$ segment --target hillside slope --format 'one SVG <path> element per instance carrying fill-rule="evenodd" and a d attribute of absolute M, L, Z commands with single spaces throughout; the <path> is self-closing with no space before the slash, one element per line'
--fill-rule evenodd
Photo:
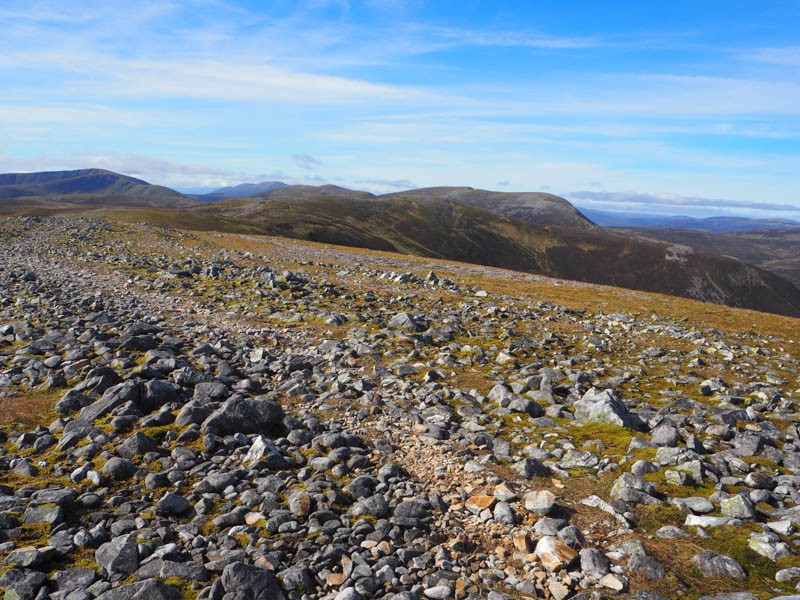
<path fill-rule="evenodd" d="M 281 186 L 254 197 L 202 203 L 172 190 L 106 171 L 86 171 L 7 175 L 0 179 L 8 197 L 0 197 L 0 214 L 37 215 L 78 214 L 149 223 L 184 229 L 266 234 L 494 266 L 562 278 L 661 293 L 800 317 L 800 290 L 778 276 L 724 256 L 602 228 L 589 221 L 566 200 L 547 194 L 513 194 L 463 188 L 430 188 L 380 196 L 336 186 Z M 17 193 L 40 194 L 31 196 L 10 196 Z"/>
<path fill-rule="evenodd" d="M 305 198 L 302 202 L 264 199 L 243 199 L 193 207 L 191 214 L 206 214 L 247 223 L 265 233 L 321 242 L 392 251 L 501 267 L 563 278 L 662 293 L 800 317 L 800 291 L 784 279 L 735 259 L 668 243 L 618 233 L 594 226 L 584 229 L 533 224 L 499 215 L 491 211 L 449 200 L 427 198 L 422 201 L 396 195 L 379 200 L 346 198 L 331 195 Z"/>
<path fill-rule="evenodd" d="M 265 236 L 192 232 L 90 219 L 0 218 L 0 299 L 0 337 L 0 536 L 0 587 L 7 598 L 88 598 L 81 590 L 97 591 L 97 599 L 423 599 L 661 600 L 793 599 L 800 562 L 800 454 L 796 391 L 800 368 L 800 320 L 484 267 Z"/>
<path fill-rule="evenodd" d="M 722 234 L 664 229 L 634 228 L 619 228 L 620 233 L 632 234 L 689 246 L 700 250 L 732 256 L 782 276 L 796 285 L 800 285 L 800 228 L 764 229 L 734 232 Z"/>
<path fill-rule="evenodd" d="M 541 225 L 555 225 L 583 229 L 590 229 L 596 226 L 565 199 L 552 194 L 532 192 L 513 193 L 488 191 L 466 187 L 433 187 L 406 191 L 381 196 L 382 199 L 405 198 L 417 201 L 423 201 L 432 199 L 453 201 L 492 211 L 503 216 Z"/>

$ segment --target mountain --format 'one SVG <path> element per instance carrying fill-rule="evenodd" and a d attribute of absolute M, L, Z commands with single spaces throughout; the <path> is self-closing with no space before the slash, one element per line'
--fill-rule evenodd
<path fill-rule="evenodd" d="M 229 199 L 255 196 L 277 188 L 286 187 L 285 183 L 278 181 L 263 181 L 259 183 L 245 183 L 234 186 L 220 188 L 209 193 L 201 194 L 193 194 L 192 197 L 201 202 L 211 202 Z"/>
<path fill-rule="evenodd" d="M 402 197 L 419 201 L 431 199 L 447 200 L 479 207 L 507 217 L 541 225 L 554 225 L 584 229 L 591 229 L 596 226 L 564 198 L 552 194 L 533 192 L 497 192 L 464 187 L 433 187 L 406 191 L 384 195 L 380 198 Z"/>
<path fill-rule="evenodd" d="M 87 169 L 83 170 L 0 174 L 0 198 L 79 195 L 87 194 L 98 195 L 122 195 L 129 196 L 186 198 L 182 194 L 166 187 L 153 185 L 142 180 L 100 169 Z"/>
<path fill-rule="evenodd" d="M 688 246 L 707 252 L 711 252 L 731 256 L 782 276 L 796 285 L 800 286 L 800 228 L 751 230 L 719 234 L 695 231 L 639 228 L 620 228 L 620 233 L 636 235 Z"/>
<path fill-rule="evenodd" d="M 800 228 L 800 222 L 787 219 L 754 219 L 742 217 L 719 217 L 697 218 L 682 216 L 626 213 L 582 208 L 582 212 L 597 224 L 612 227 L 641 228 L 655 228 L 660 229 L 702 231 L 712 233 L 726 233 L 746 230 Z"/>
<path fill-rule="evenodd" d="M 11 212 L 18 208 L 29 211 L 54 211 L 96 206 L 113 206 L 118 207 L 133 206 L 168 207 L 184 206 L 194 202 L 191 198 L 169 188 L 150 184 L 146 181 L 100 169 L 86 169 L 84 170 L 0 174 L 0 212 Z"/>
<path fill-rule="evenodd" d="M 779 276 L 729 257 L 610 230 L 588 223 L 580 227 L 540 224 L 507 217 L 487 209 L 430 194 L 393 194 L 377 197 L 367 194 L 362 197 L 338 196 L 330 189 L 315 196 L 306 189 L 300 198 L 287 187 L 270 192 L 265 197 L 233 200 L 194 206 L 186 212 L 200 216 L 205 215 L 248 224 L 266 234 L 481 264 L 568 279 L 661 293 L 800 317 L 800 290 Z M 575 210 L 572 218 L 586 219 Z"/>
<path fill-rule="evenodd" d="M 302 201 L 329 197 L 359 199 L 374 199 L 377 197 L 368 192 L 349 189 L 334 185 L 329 184 L 320 186 L 298 185 L 292 185 L 276 188 L 260 195 L 261 198 L 274 200 L 279 199 L 289 201 Z"/>

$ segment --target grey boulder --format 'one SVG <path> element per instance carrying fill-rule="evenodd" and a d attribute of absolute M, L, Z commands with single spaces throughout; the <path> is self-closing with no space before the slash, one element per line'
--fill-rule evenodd
<path fill-rule="evenodd" d="M 138 567 L 138 554 L 136 537 L 137 533 L 132 533 L 118 537 L 100 546 L 95 553 L 95 561 L 110 573 L 120 573 L 126 575 L 135 572 Z"/>
<path fill-rule="evenodd" d="M 226 566 L 220 579 L 222 586 L 226 593 L 226 599 L 230 596 L 230 600 L 285 600 L 285 596 L 278 580 L 272 572 L 239 562 L 235 562 Z"/>
<path fill-rule="evenodd" d="M 211 427 L 222 433 L 233 434 L 238 432 L 247 433 L 264 433 L 277 432 L 281 429 L 284 416 L 284 411 L 277 403 L 264 397 L 249 398 L 241 396 L 233 396 L 227 400 L 203 422 L 203 428 Z"/>
<path fill-rule="evenodd" d="M 154 600 L 182 600 L 183 596 L 179 588 L 162 582 L 160 580 L 151 578 L 143 581 L 121 586 L 107 591 L 98 596 L 96 600 L 137 600 L 141 599 Z"/>
<path fill-rule="evenodd" d="M 699 553 L 693 556 L 691 560 L 698 568 L 702 574 L 708 577 L 715 577 L 724 576 L 736 579 L 745 579 L 746 575 L 745 571 L 737 561 L 730 557 L 725 555 L 720 555 L 712 551 L 708 550 Z"/>
<path fill-rule="evenodd" d="M 645 430 L 645 425 L 639 416 L 630 412 L 622 401 L 610 390 L 601 391 L 595 388 L 590 388 L 574 405 L 577 420 L 583 423 L 600 423 L 613 424 L 640 431 Z"/>

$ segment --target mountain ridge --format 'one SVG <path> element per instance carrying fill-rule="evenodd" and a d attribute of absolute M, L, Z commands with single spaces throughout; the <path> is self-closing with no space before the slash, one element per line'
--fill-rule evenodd
<path fill-rule="evenodd" d="M 319 242 L 398 252 L 512 269 L 555 277 L 663 293 L 800 317 L 800 290 L 780 277 L 736 259 L 665 242 L 628 235 L 599 227 L 578 228 L 535 223 L 501 215 L 488 209 L 441 198 L 423 198 L 392 194 L 384 197 L 355 198 L 326 195 L 305 198 L 300 202 L 270 198 L 240 199 L 193 207 L 186 212 L 208 216 L 212 213 L 230 220 L 245 222 L 265 233 Z"/>
<path fill-rule="evenodd" d="M 151 184 L 143 180 L 101 169 L 81 169 L 83 170 L 0 174 L 0 198 L 15 198 L 53 196 L 104 195 L 117 195 L 147 198 L 160 198 L 176 200 L 189 200 L 188 197 L 170 188 Z"/>
<path fill-rule="evenodd" d="M 280 181 L 264 181 L 257 183 L 245 183 L 234 186 L 226 186 L 204 194 L 191 194 L 191 197 L 202 202 L 210 202 L 241 197 L 250 197 L 264 193 L 276 188 L 284 187 L 288 184 Z"/>
<path fill-rule="evenodd" d="M 386 194 L 379 198 L 395 198 L 395 197 L 448 199 L 490 210 L 504 216 L 542 225 L 572 226 L 581 229 L 591 229 L 597 226 L 572 205 L 568 200 L 552 194 L 540 192 L 498 192 L 467 187 L 459 187 L 439 186 Z"/>
<path fill-rule="evenodd" d="M 789 219 L 761 219 L 732 216 L 720 216 L 697 218 L 681 215 L 632 214 L 624 212 L 606 211 L 586 208 L 582 208 L 581 211 L 598 224 L 607 227 L 661 229 L 695 231 L 700 231 L 710 233 L 730 233 L 749 230 L 770 229 L 800 228 L 800 222 Z"/>
<path fill-rule="evenodd" d="M 253 197 L 206 202 L 137 179 L 98 170 L 8 176 L 11 185 L 24 185 L 41 196 L 0 198 L 0 214 L 97 214 L 117 220 L 133 219 L 177 228 L 266 234 L 500 267 L 566 279 L 662 293 L 800 317 L 800 290 L 779 276 L 734 258 L 598 226 L 562 197 L 541 193 L 494 192 L 466 187 L 433 187 L 381 195 L 330 185 L 320 186 L 280 185 Z M 51 194 L 53 187 L 73 194 Z"/>

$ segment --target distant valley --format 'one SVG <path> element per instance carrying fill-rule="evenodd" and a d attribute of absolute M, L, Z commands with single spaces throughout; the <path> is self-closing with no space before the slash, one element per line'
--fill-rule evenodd
<path fill-rule="evenodd" d="M 787 219 L 758 219 L 735 216 L 698 218 L 683 216 L 626 213 L 583 208 L 582 212 L 595 223 L 605 226 L 612 227 L 661 229 L 698 231 L 709 233 L 728 233 L 741 231 L 767 229 L 785 229 L 800 228 L 800 222 Z"/>
<path fill-rule="evenodd" d="M 86 170 L 60 172 L 0 175 L 0 214 L 84 215 L 145 222 L 174 228 L 274 235 L 488 265 L 556 277 L 691 298 L 800 317 L 800 289 L 762 266 L 798 281 L 792 267 L 792 235 L 775 229 L 770 236 L 749 234 L 749 258 L 743 258 L 731 250 L 739 243 L 732 237 L 724 244 L 711 234 L 699 235 L 697 239 L 656 233 L 654 229 L 616 230 L 601 226 L 564 199 L 551 194 L 494 192 L 464 187 L 425 188 L 380 196 L 334 186 L 294 186 L 275 181 L 224 188 L 213 193 L 193 196 L 108 171 Z M 775 239 L 783 254 L 765 250 Z"/>

